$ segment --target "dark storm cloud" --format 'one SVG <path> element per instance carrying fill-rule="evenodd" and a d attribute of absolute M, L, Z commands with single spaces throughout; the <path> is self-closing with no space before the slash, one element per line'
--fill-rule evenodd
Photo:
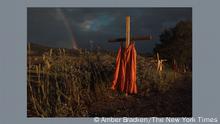
<path fill-rule="evenodd" d="M 28 42 L 32 42 L 49 46 L 58 47 L 62 47 L 71 48 L 72 44 L 71 37 L 75 38 L 79 47 L 89 49 L 91 42 L 94 45 L 99 45 L 102 49 L 115 50 L 119 47 L 119 43 L 108 43 L 107 41 L 110 39 L 125 36 L 125 18 L 127 15 L 131 16 L 131 35 L 143 35 L 150 34 L 156 37 L 155 39 L 149 42 L 136 42 L 136 46 L 138 51 L 143 52 L 151 52 L 155 44 L 159 42 L 159 36 L 162 31 L 166 28 L 173 27 L 178 21 L 183 20 L 192 20 L 192 8 L 61 8 L 62 12 L 65 16 L 72 29 L 72 34 L 68 31 L 66 26 L 64 25 L 64 21 L 61 17 L 57 12 L 57 8 L 28 8 Z"/>

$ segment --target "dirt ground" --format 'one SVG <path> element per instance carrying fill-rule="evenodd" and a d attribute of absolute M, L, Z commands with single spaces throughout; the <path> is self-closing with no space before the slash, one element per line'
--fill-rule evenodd
<path fill-rule="evenodd" d="M 172 83 L 177 83 L 170 90 L 164 93 L 156 92 L 158 91 L 153 91 L 148 95 L 144 95 L 143 93 L 145 89 L 140 89 L 138 94 L 125 96 L 126 95 L 119 95 L 115 92 L 110 91 L 109 96 L 107 96 L 96 102 L 93 103 L 89 108 L 89 116 L 92 117 L 125 117 L 181 117 L 191 117 L 192 115 L 192 83 L 191 79 L 185 78 L 182 79 Z"/>

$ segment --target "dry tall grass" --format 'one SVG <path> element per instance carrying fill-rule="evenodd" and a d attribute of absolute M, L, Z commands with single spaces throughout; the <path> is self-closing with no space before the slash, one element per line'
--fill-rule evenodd
<path fill-rule="evenodd" d="M 88 109 L 93 102 L 103 98 L 110 94 L 109 89 L 113 77 L 114 69 L 115 56 L 108 54 L 102 54 L 98 52 L 82 52 L 77 56 L 73 56 L 67 53 L 64 49 L 60 49 L 56 50 L 50 49 L 42 55 L 38 56 L 28 56 L 28 69 L 27 73 L 28 77 L 27 84 L 27 116 L 30 117 L 82 117 L 89 116 Z M 140 89 L 145 89 L 143 94 L 148 95 L 150 91 L 156 90 L 160 92 L 165 92 L 171 88 L 174 82 L 172 70 L 168 68 L 163 72 L 162 77 L 158 75 L 155 68 L 145 57 L 138 56 L 138 85 Z M 29 44 L 28 49 L 28 53 L 31 53 L 31 47 Z M 178 78 L 182 76 L 179 74 Z"/>

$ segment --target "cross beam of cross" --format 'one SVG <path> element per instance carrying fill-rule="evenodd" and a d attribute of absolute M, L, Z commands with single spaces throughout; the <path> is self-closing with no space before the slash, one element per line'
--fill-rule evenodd
<path fill-rule="evenodd" d="M 126 44 L 126 49 L 129 45 L 131 40 L 132 41 L 147 41 L 152 40 L 152 36 L 149 35 L 141 36 L 130 37 L 130 16 L 126 16 L 126 38 L 119 38 L 110 40 L 107 42 L 124 42 L 125 40 Z"/>
<path fill-rule="evenodd" d="M 152 40 L 152 36 L 145 35 L 147 36 L 139 36 L 131 37 L 130 40 L 133 41 L 141 41 Z M 126 41 L 126 38 L 116 38 L 118 39 L 114 39 L 107 41 L 110 42 L 121 42 L 122 40 L 122 42 Z"/>

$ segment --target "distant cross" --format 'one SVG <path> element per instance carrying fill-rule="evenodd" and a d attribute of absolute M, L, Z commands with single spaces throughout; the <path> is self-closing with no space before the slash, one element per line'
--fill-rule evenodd
<path fill-rule="evenodd" d="M 163 62 L 168 61 L 165 59 L 160 59 L 159 53 L 157 53 L 156 56 L 157 57 L 156 60 L 153 60 L 149 62 L 155 63 L 156 67 L 156 70 L 160 77 L 162 76 L 163 66 Z"/>
<path fill-rule="evenodd" d="M 165 59 L 160 59 L 159 53 L 157 53 L 157 71 L 161 77 L 161 74 L 163 70 L 163 62 L 168 61 Z"/>

